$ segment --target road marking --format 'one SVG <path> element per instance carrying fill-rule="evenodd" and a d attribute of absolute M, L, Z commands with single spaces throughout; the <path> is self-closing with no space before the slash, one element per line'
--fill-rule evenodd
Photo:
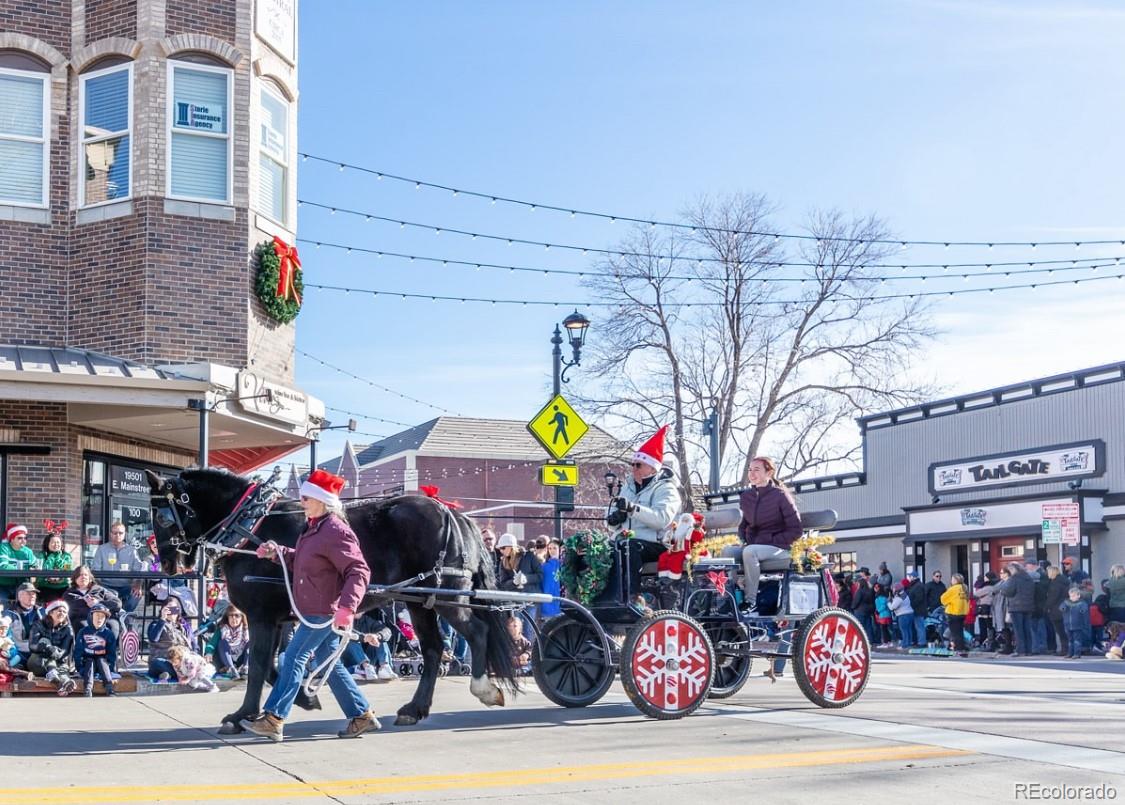
<path fill-rule="evenodd" d="M 1103 711 L 1107 708 L 1122 707 L 1125 703 L 1118 700 L 1101 700 L 1070 698 L 1063 696 L 1039 695 L 1023 693 L 984 692 L 970 691 L 943 688 L 881 683 L 868 683 L 867 688 L 929 694 L 935 694 L 973 698 L 988 698 L 1015 699 L 1022 702 L 1035 701 L 1054 704 L 1061 704 L 1071 707 L 1093 707 Z M 1103 691 L 1103 695 L 1121 695 L 1116 691 Z"/>
<path fill-rule="evenodd" d="M 736 706 L 720 708 L 705 708 L 698 711 L 748 721 L 839 733 L 876 739 L 899 741 L 910 744 L 924 744 L 1011 759 L 1025 760 L 1121 775 L 1125 769 L 1125 754 L 1121 752 L 1004 736 L 993 733 L 905 724 L 851 716 L 831 715 L 795 710 L 768 710 L 760 708 Z"/>
<path fill-rule="evenodd" d="M 384 795 L 450 789 L 482 789 L 582 782 L 676 775 L 710 775 L 754 770 L 948 758 L 970 754 L 962 750 L 920 745 L 890 746 L 770 754 L 719 756 L 611 763 L 481 772 L 283 783 L 116 786 L 0 789 L 0 801 L 12 805 L 28 803 L 73 803 L 203 801 L 245 799 L 267 799 L 324 796 Z"/>

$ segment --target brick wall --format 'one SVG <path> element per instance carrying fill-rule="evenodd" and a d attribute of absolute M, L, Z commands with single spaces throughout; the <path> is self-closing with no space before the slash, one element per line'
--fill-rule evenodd
<path fill-rule="evenodd" d="M 107 37 L 116 36 L 136 38 L 137 26 L 137 0 L 85 0 L 85 42 L 91 43 Z"/>
<path fill-rule="evenodd" d="M 168 0 L 166 14 L 166 27 L 168 36 L 184 33 L 204 33 L 228 42 L 234 42 L 236 37 L 236 18 L 237 4 L 231 0 Z"/>
<path fill-rule="evenodd" d="M 0 343 L 31 344 L 64 342 L 66 329 L 66 286 L 67 276 L 65 228 L 3 222 L 0 226 L 0 275 L 2 279 L 3 313 L 0 317 Z"/>
<path fill-rule="evenodd" d="M 41 40 L 51 45 L 65 54 L 70 54 L 71 38 L 71 0 L 0 0 L 0 31 L 21 33 Z"/>
<path fill-rule="evenodd" d="M 6 427 L 18 431 L 21 443 L 48 445 L 51 451 L 48 455 L 11 455 L 7 457 L 6 490 L 6 516 L 8 522 L 23 522 L 36 534 L 43 518 L 67 519 L 74 523 L 80 521 L 79 486 L 68 479 L 68 463 L 66 405 L 61 403 L 0 401 L 0 420 Z M 40 547 L 33 538 L 29 543 L 36 551 Z"/>

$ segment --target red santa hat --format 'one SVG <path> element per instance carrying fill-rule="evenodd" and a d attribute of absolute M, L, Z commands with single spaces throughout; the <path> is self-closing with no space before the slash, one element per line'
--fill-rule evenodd
<path fill-rule="evenodd" d="M 28 535 L 28 531 L 27 527 L 19 524 L 10 523 L 6 526 L 5 535 L 5 539 L 10 542 L 17 536 L 21 535 L 25 537 Z"/>
<path fill-rule="evenodd" d="M 329 506 L 340 506 L 339 493 L 345 485 L 345 479 L 321 469 L 315 469 L 302 484 L 300 488 L 300 496 L 318 500 Z"/>
<path fill-rule="evenodd" d="M 661 469 L 663 464 L 665 436 L 668 426 L 664 425 L 658 431 L 637 449 L 633 457 L 633 462 L 641 462 L 657 470 Z"/>

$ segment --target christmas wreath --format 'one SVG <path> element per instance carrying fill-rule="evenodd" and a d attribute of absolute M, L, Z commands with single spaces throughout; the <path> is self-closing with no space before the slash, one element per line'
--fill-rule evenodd
<path fill-rule="evenodd" d="M 609 536 L 597 530 L 576 532 L 565 540 L 562 562 L 559 571 L 559 580 L 568 595 L 577 599 L 582 605 L 589 605 L 606 588 L 613 565 L 613 553 Z"/>
<path fill-rule="evenodd" d="M 284 324 L 293 321 L 301 310 L 303 286 L 300 262 L 296 248 L 276 237 L 271 241 L 262 242 L 255 249 L 257 268 L 255 280 L 255 292 L 268 315 L 277 322 Z"/>

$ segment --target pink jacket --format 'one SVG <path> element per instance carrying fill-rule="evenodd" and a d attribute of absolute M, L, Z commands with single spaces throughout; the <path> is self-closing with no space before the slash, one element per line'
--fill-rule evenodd
<path fill-rule="evenodd" d="M 280 546 L 278 558 L 286 561 L 294 591 L 294 601 L 303 616 L 332 616 L 338 607 L 356 611 L 365 594 L 370 577 L 370 570 L 361 552 L 357 537 L 347 524 L 337 516 L 330 514 L 309 521 L 304 532 L 299 537 L 295 548 Z"/>

